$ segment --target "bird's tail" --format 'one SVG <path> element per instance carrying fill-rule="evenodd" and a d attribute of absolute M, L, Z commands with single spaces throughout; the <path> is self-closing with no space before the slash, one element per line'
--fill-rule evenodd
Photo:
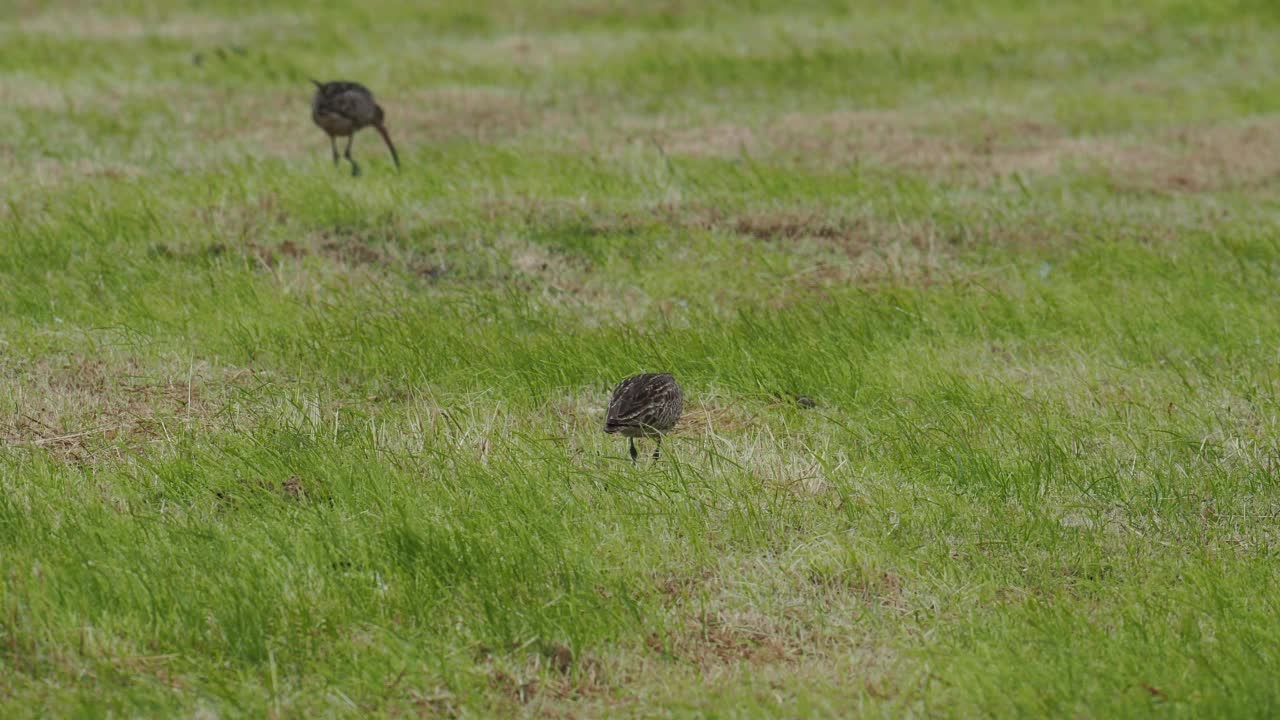
<path fill-rule="evenodd" d="M 379 123 L 374 126 L 384 140 L 389 149 L 398 171 L 400 169 L 400 165 L 397 152 L 387 131 L 382 123 Z"/>
<path fill-rule="evenodd" d="M 604 432 L 607 434 L 615 434 L 634 427 L 628 423 L 620 422 L 617 418 L 612 418 L 607 418 L 604 427 Z"/>
<path fill-rule="evenodd" d="M 313 78 L 309 78 L 312 83 L 319 89 L 321 89 L 324 87 L 324 83 L 321 82 Z"/>

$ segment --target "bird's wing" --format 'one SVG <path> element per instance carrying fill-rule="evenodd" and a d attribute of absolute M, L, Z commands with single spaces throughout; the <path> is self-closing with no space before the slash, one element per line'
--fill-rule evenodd
<path fill-rule="evenodd" d="M 609 405 L 606 422 L 610 425 L 624 427 L 628 426 L 637 427 L 651 424 L 657 410 L 674 399 L 675 389 L 671 383 L 642 376 L 637 378 L 629 378 L 621 383 L 615 389 Z"/>
<path fill-rule="evenodd" d="M 376 111 L 376 106 L 367 90 L 360 86 L 349 83 L 344 83 L 336 89 L 330 91 L 323 104 L 324 111 L 341 116 L 357 122 L 366 124 L 372 121 Z"/>

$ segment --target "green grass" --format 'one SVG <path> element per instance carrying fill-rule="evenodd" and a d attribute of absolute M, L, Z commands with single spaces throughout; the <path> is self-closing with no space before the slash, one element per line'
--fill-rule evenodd
<path fill-rule="evenodd" d="M 128 2 L 114 9 L 22 1 L 1 21 L 0 208 L 0 715 L 22 716 L 1087 717 L 1270 717 L 1280 712 L 1277 446 L 1280 96 L 1274 68 L 1280 21 L 1271 3 L 1099 3 L 572 2 L 356 3 L 339 10 L 293 1 L 247 15 L 240 2 Z M 659 462 L 630 465 L 624 443 L 599 431 L 610 387 L 626 373 L 672 370 L 689 395 L 685 421 Z M 331 168 L 326 139 L 308 120 L 309 77 L 361 79 L 377 91 L 406 167 L 397 175 L 374 135 L 359 137 L 360 179 Z"/>

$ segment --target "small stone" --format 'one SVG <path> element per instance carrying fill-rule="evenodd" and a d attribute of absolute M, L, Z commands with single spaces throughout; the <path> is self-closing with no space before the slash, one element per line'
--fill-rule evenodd
<path fill-rule="evenodd" d="M 562 674 L 567 674 L 572 666 L 573 658 L 573 653 L 566 645 L 557 644 L 554 648 L 551 655 L 551 666 L 558 672 Z"/>
<path fill-rule="evenodd" d="M 1084 530 L 1094 529 L 1095 523 L 1089 516 L 1082 512 L 1075 511 L 1071 511 L 1064 514 L 1059 520 L 1061 526 L 1067 528 L 1076 528 Z"/>
<path fill-rule="evenodd" d="M 282 487 L 283 491 L 288 495 L 294 498 L 299 498 L 303 496 L 304 492 L 300 478 L 295 474 L 283 482 Z"/>

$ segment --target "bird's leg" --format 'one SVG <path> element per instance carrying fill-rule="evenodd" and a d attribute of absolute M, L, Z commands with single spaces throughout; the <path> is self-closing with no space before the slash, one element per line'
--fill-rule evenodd
<path fill-rule="evenodd" d="M 660 449 L 662 440 L 662 436 L 658 435 L 656 439 L 656 445 L 652 457 L 655 461 L 659 458 L 660 454 Z"/>
<path fill-rule="evenodd" d="M 633 463 L 636 462 L 638 456 L 638 452 L 635 446 L 634 438 L 629 438 L 630 455 L 633 461 Z"/>
<path fill-rule="evenodd" d="M 348 136 L 348 141 L 345 149 L 344 156 L 350 163 L 352 167 L 352 176 L 359 176 L 361 172 L 359 166 L 352 157 L 351 152 L 352 146 L 354 139 L 354 132 Z"/>
<path fill-rule="evenodd" d="M 340 163 L 340 157 L 336 142 L 336 136 L 330 135 L 333 162 L 336 168 Z"/>

